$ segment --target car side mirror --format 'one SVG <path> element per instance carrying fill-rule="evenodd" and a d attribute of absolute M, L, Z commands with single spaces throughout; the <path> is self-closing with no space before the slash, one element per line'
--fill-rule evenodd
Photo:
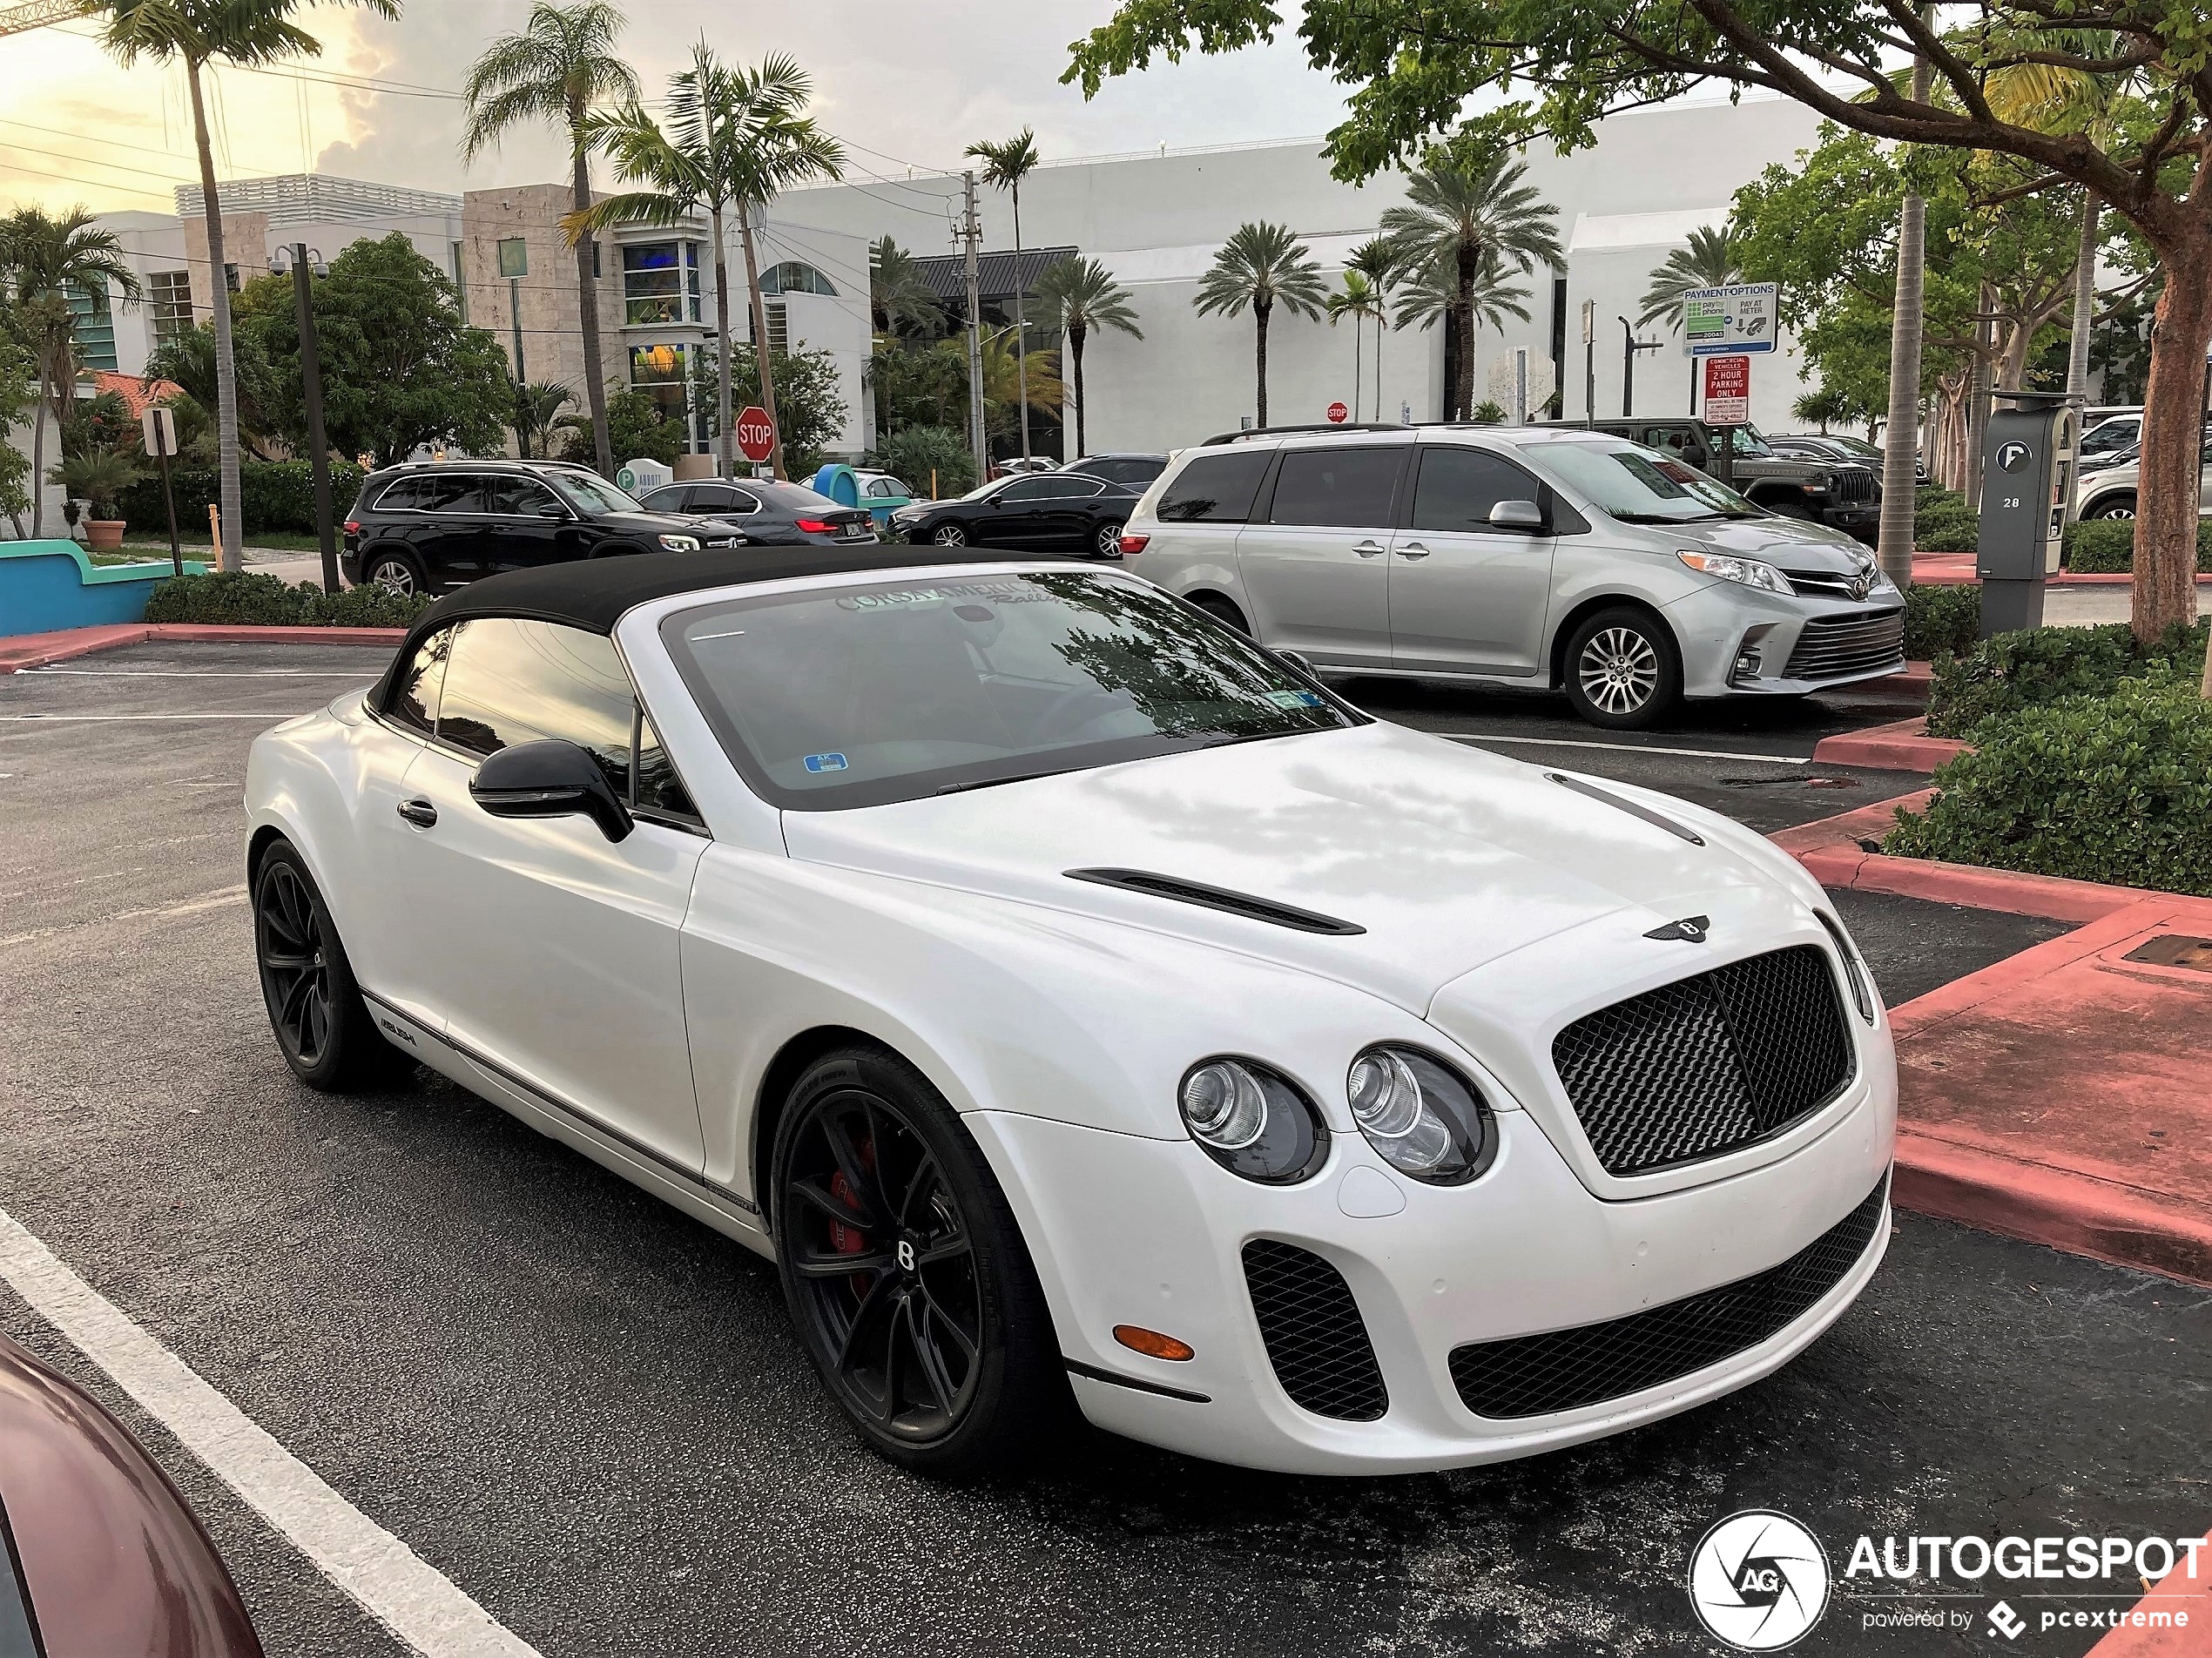
<path fill-rule="evenodd" d="M 473 799 L 490 816 L 512 819 L 540 819 L 574 815 L 590 816 L 610 842 L 619 842 L 631 833 L 635 822 L 596 759 L 580 745 L 563 739 L 545 739 L 502 749 L 484 759 L 469 789 Z"/>
<path fill-rule="evenodd" d="M 1271 654 L 1300 677 L 1315 683 L 1318 683 L 1317 671 L 1310 660 L 1300 652 L 1288 650 L 1273 650 Z"/>
<path fill-rule="evenodd" d="M 1545 516 L 1539 503 L 1533 500 L 1513 499 L 1500 501 L 1494 503 L 1488 516 L 1488 522 L 1493 528 L 1526 532 L 1541 532 L 1546 527 Z"/>
<path fill-rule="evenodd" d="M 565 522 L 569 516 L 565 510 L 556 507 L 539 509 L 536 516 L 543 519 L 556 522 Z"/>

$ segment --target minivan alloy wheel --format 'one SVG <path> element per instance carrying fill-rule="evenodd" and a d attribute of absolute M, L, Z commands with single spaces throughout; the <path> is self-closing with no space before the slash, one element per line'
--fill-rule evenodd
<path fill-rule="evenodd" d="M 1632 629 L 1615 626 L 1599 630 L 1585 644 L 1575 668 L 1584 695 L 1592 704 L 1608 714 L 1628 715 L 1639 710 L 1654 696 L 1660 681 L 1660 659 L 1649 639 Z"/>

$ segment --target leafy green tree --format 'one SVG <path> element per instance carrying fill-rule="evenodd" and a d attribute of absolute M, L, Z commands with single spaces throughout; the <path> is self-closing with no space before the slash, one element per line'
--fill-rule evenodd
<path fill-rule="evenodd" d="M 833 358 L 827 350 L 803 348 L 797 352 L 772 354 L 768 376 L 774 388 L 778 430 L 782 434 L 792 476 L 810 477 L 822 463 L 826 448 L 841 435 L 850 414 Z M 759 403 L 763 396 L 761 374 L 753 347 L 738 343 L 732 366 L 732 395 L 748 403 Z M 718 377 L 718 366 L 709 361 L 699 363 L 700 379 L 711 385 Z M 715 433 L 711 408 L 707 414 L 710 433 Z"/>
<path fill-rule="evenodd" d="M 241 293 L 233 313 L 236 326 L 233 344 L 233 383 L 241 444 L 262 459 L 275 459 L 282 434 L 304 418 L 287 419 L 283 390 L 261 341 L 260 327 L 267 314 L 296 317 L 293 278 L 260 278 Z M 180 387 L 206 425 L 206 414 L 218 404 L 218 350 L 212 324 L 186 327 L 151 353 L 146 373 L 149 379 L 170 381 Z M 259 295 L 259 316 L 247 313 L 248 294 Z M 179 448 L 185 447 L 186 435 L 180 425 Z"/>
<path fill-rule="evenodd" d="M 723 64 L 703 41 L 695 45 L 691 67 L 671 77 L 664 127 L 635 103 L 589 122 L 591 139 L 609 151 L 622 180 L 639 187 L 611 195 L 563 221 L 572 239 L 622 222 L 675 225 L 703 208 L 709 216 L 714 257 L 718 362 L 732 362 L 725 223 L 735 216 L 745 266 L 753 340 L 769 338 L 752 222 L 784 191 L 813 180 L 840 179 L 846 154 L 841 145 L 804 113 L 812 95 L 812 79 L 787 55 L 772 55 L 756 70 Z M 716 405 L 724 475 L 733 472 L 732 389 L 725 374 Z M 771 357 L 762 406 L 772 415 L 772 467 L 779 478 L 787 476 Z"/>
<path fill-rule="evenodd" d="M 521 32 L 495 39 L 472 67 L 462 89 L 469 110 L 462 145 L 463 161 L 473 159 L 516 126 L 550 123 L 565 129 L 570 145 L 573 212 L 584 212 L 591 206 L 589 121 L 593 111 L 613 104 L 635 102 L 641 90 L 633 71 L 616 54 L 615 44 L 625 21 L 622 10 L 604 0 L 578 0 L 567 5 L 536 0 Z M 587 238 L 575 243 L 575 279 L 581 317 L 587 404 L 598 471 L 610 477 L 615 462 L 608 426 L 594 247 Z"/>
<path fill-rule="evenodd" d="M 1476 338 L 1484 326 L 1502 331 L 1507 319 L 1529 321 L 1530 288 L 1494 250 L 1480 265 L 1471 283 L 1462 288 L 1456 257 L 1433 259 L 1414 267 L 1400 283 L 1394 326 L 1400 329 L 1415 326 L 1426 332 L 1440 320 L 1448 320 L 1462 308 Z M 1472 355 L 1472 343 L 1464 348 Z M 1475 418 L 1470 410 L 1463 417 Z"/>
<path fill-rule="evenodd" d="M 963 342 L 942 339 L 922 346 L 880 342 L 867 366 L 867 384 L 875 399 L 879 437 L 887 437 L 914 427 L 957 428 L 966 418 L 968 402 L 968 367 Z"/>
<path fill-rule="evenodd" d="M 551 434 L 565 408 L 576 401 L 573 389 L 565 384 L 550 381 L 529 382 L 516 390 L 514 419 L 519 454 L 527 458 L 534 448 L 539 455 L 550 455 Z M 591 421 L 596 454 L 600 421 L 595 418 Z"/>
<path fill-rule="evenodd" d="M 69 498 L 88 502 L 92 519 L 112 522 L 120 517 L 119 499 L 123 493 L 145 475 L 145 468 L 130 455 L 114 449 L 99 448 L 69 456 L 48 472 L 51 481 L 61 486 Z"/>
<path fill-rule="evenodd" d="M 1362 351 L 1365 323 L 1372 319 L 1379 326 L 1387 320 L 1387 308 L 1379 288 L 1361 272 L 1347 268 L 1343 274 L 1341 289 L 1329 295 L 1325 307 L 1332 328 L 1349 317 L 1352 320 L 1355 346 L 1354 396 L 1352 407 L 1352 420 L 1359 420 L 1361 388 L 1364 376 Z"/>
<path fill-rule="evenodd" d="M 1447 315 L 1458 356 L 1447 418 L 1465 418 L 1474 401 L 1477 320 L 1474 307 L 1474 287 L 1487 274 L 1494 283 L 1506 269 L 1524 274 L 1538 264 L 1563 266 L 1566 256 L 1556 231 L 1557 209 L 1525 182 L 1526 167 L 1501 150 L 1465 161 L 1442 149 L 1431 149 L 1407 180 L 1406 203 L 1384 211 L 1379 222 L 1382 232 L 1401 245 L 1406 266 L 1433 279 L 1441 269 L 1450 271 L 1453 295 Z"/>
<path fill-rule="evenodd" d="M 1044 320 L 1067 338 L 1071 367 L 1078 458 L 1087 453 L 1086 401 L 1084 388 L 1085 347 L 1091 331 L 1110 328 L 1140 340 L 1143 337 L 1128 290 L 1116 282 L 1105 266 L 1096 259 L 1076 257 L 1057 259 L 1039 276 L 1035 290 Z"/>
<path fill-rule="evenodd" d="M 1293 315 L 1318 319 L 1326 301 L 1327 291 L 1318 264 L 1287 225 L 1248 221 L 1233 233 L 1202 277 L 1193 303 L 1199 315 L 1240 316 L 1249 307 L 1256 320 L 1256 425 L 1267 426 L 1267 360 L 1269 325 L 1278 304 Z"/>
<path fill-rule="evenodd" d="M 870 246 L 869 258 L 872 319 L 874 328 L 885 336 L 934 338 L 944 332 L 947 320 L 943 307 L 923 276 L 916 258 L 887 234 Z"/>
<path fill-rule="evenodd" d="M 1008 191 L 1011 197 L 1015 265 L 1018 271 L 1022 244 L 1020 219 L 1020 184 L 1040 162 L 1033 130 L 1027 126 L 1013 138 L 997 142 L 978 141 L 968 145 L 963 155 L 982 161 L 981 178 L 988 185 Z M 1014 297 L 1017 394 L 1020 405 L 1021 456 L 1030 457 L 1030 434 L 1027 394 L 1026 328 L 1023 293 L 1017 280 Z"/>
<path fill-rule="evenodd" d="M 915 490 L 941 499 L 966 494 L 976 485 L 974 458 L 965 434 L 949 426 L 911 426 L 883 440 L 872 459 L 881 469 L 893 473 Z"/>
<path fill-rule="evenodd" d="M 380 466 L 395 464 L 423 446 L 445 446 L 475 454 L 502 453 L 516 403 L 505 353 L 494 334 L 462 323 L 458 288 L 400 233 L 378 239 L 354 242 L 332 260 L 327 274 L 311 278 L 310 299 L 319 343 L 327 435 L 340 455 L 370 454 Z M 254 331 L 281 387 L 285 435 L 298 452 L 306 447 L 295 309 L 261 305 L 262 295 L 253 294 Z M 288 279 L 262 279 L 290 287 Z"/>
<path fill-rule="evenodd" d="M 292 20 L 315 0 L 107 0 L 106 47 L 125 68 L 142 58 L 184 66 L 192 115 L 209 256 L 208 281 L 215 334 L 222 545 L 218 550 L 218 566 L 226 571 L 242 569 L 243 504 L 239 472 L 239 421 L 233 368 L 232 312 L 224 273 L 226 259 L 219 187 L 203 88 L 203 70 L 216 61 L 252 68 L 320 52 L 320 42 Z M 400 16 L 399 0 L 332 0 L 332 3 L 358 6 L 387 19 Z"/>
<path fill-rule="evenodd" d="M 1328 145 L 1339 177 L 1359 181 L 1420 151 L 1440 133 L 1468 158 L 1541 134 L 1567 152 L 1592 144 L 1595 124 L 1610 111 L 1660 102 L 1708 84 L 1763 89 L 1797 100 L 1842 127 L 1889 142 L 2012 159 L 2016 165 L 1996 195 L 2019 200 L 2065 183 L 2093 192 L 2151 244 L 2164 270 L 2147 400 L 2132 628 L 2145 642 L 2194 614 L 2199 462 L 2208 347 L 2212 347 L 2212 190 L 2204 179 L 2212 99 L 2212 33 L 2202 0 L 1986 0 L 1968 29 L 1944 33 L 1932 7 L 1897 0 L 1443 0 L 1377 5 L 1373 0 L 1301 0 L 1298 31 L 1314 68 L 1354 87 Z M 1066 77 L 1093 94 L 1104 79 L 1186 51 L 1229 52 L 1272 38 L 1285 20 L 1274 0 L 1123 0 L 1111 18 L 1076 45 Z M 2094 75 L 2137 75 L 2144 90 L 2101 137 L 2004 117 L 1986 93 L 1991 75 L 2027 64 Z M 1925 59 L 1928 74 L 1899 84 L 1899 55 Z M 2106 56 L 2090 42 L 2101 32 L 2113 39 Z M 2054 26 L 2074 35 L 2062 44 L 2047 37 Z"/>
<path fill-rule="evenodd" d="M 1029 355 L 1020 346 L 1020 330 L 1012 325 L 982 334 L 980 357 L 987 429 L 995 435 L 1012 435 L 1021 412 L 1032 406 L 1056 411 L 1064 405 L 1068 392 L 1058 374 L 1058 354 L 1049 350 Z"/>
<path fill-rule="evenodd" d="M 14 428 L 41 407 L 34 369 L 34 355 L 17 334 L 20 319 L 14 307 L 0 301 L 0 512 L 7 516 L 17 539 L 24 537 L 22 515 L 33 506 L 28 480 L 33 475 L 31 460 L 10 441 Z"/>
<path fill-rule="evenodd" d="M 76 317 L 68 302 L 71 291 L 105 299 L 111 287 L 130 299 L 138 296 L 140 286 L 113 233 L 98 228 L 90 209 L 79 207 L 56 218 L 37 208 L 22 208 L 0 223 L 0 276 L 16 311 L 17 329 L 30 348 L 46 414 L 59 428 L 69 421 L 79 367 L 76 349 Z M 44 475 L 45 418 L 34 420 L 31 464 L 33 475 Z M 43 495 L 31 502 L 31 533 L 36 537 L 43 529 Z"/>
<path fill-rule="evenodd" d="M 1866 427 L 1871 442 L 1880 417 L 1876 410 L 1843 391 L 1824 385 L 1795 399 L 1791 408 L 1791 416 L 1797 421 L 1817 424 L 1824 435 L 1831 424 L 1856 424 Z"/>
<path fill-rule="evenodd" d="M 1384 339 L 1393 326 L 1386 307 L 1405 272 L 1405 253 L 1391 238 L 1379 234 L 1354 246 L 1346 261 L 1346 272 L 1357 273 L 1371 285 L 1386 308 L 1376 320 L 1377 345 L 1373 385 L 1374 419 L 1382 419 L 1382 374 Z"/>
<path fill-rule="evenodd" d="M 670 467 L 685 448 L 685 423 L 671 416 L 650 393 L 635 388 L 616 393 L 608 401 L 609 441 L 619 462 L 645 458 Z M 556 422 L 561 459 L 592 465 L 596 454 L 596 436 L 588 415 L 566 415 Z"/>

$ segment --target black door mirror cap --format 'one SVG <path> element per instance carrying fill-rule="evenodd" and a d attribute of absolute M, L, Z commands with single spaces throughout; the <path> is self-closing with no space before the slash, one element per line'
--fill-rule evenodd
<path fill-rule="evenodd" d="M 590 816 L 610 842 L 619 842 L 631 833 L 635 822 L 596 759 L 580 745 L 564 739 L 546 739 L 502 749 L 484 759 L 469 788 L 474 801 L 490 816 L 512 819 L 537 819 L 576 815 Z"/>

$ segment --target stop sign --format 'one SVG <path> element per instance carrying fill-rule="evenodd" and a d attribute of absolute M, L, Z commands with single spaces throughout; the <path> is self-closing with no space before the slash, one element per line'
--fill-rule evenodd
<path fill-rule="evenodd" d="M 1350 411 L 1345 404 L 1340 401 L 1331 403 L 1326 411 L 1326 419 L 1332 423 L 1342 423 L 1347 421 Z"/>
<path fill-rule="evenodd" d="M 741 453 L 751 462 L 757 463 L 766 462 L 772 455 L 773 447 L 773 429 L 767 412 L 759 406 L 748 406 L 738 415 L 735 426 L 735 436 Z"/>

